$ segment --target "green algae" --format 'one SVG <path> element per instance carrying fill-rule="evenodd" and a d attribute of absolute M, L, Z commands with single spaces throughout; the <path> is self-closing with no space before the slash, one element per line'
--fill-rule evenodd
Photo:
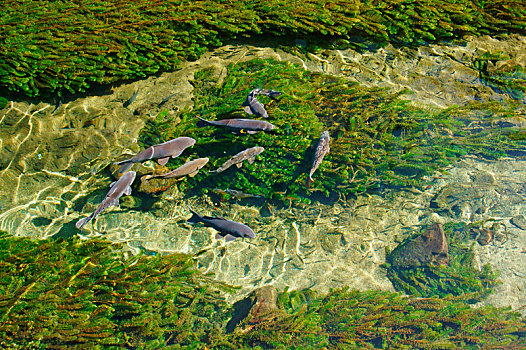
<path fill-rule="evenodd" d="M 498 347 L 520 348 L 525 345 L 526 322 L 519 315 L 508 310 L 488 307 L 473 310 L 467 305 L 451 299 L 403 297 L 397 293 L 374 291 L 361 292 L 354 290 L 343 289 L 332 291 L 327 296 L 321 296 L 311 291 L 297 291 L 281 293 L 279 297 L 281 310 L 262 319 L 249 319 L 239 325 L 231 335 L 213 340 L 211 348 L 220 349 L 388 349 L 474 349 Z"/>
<path fill-rule="evenodd" d="M 334 0 L 295 2 L 282 0 L 264 1 L 218 1 L 208 0 L 194 1 L 172 0 L 159 2 L 143 1 L 126 2 L 122 1 L 31 1 L 6 1 L 0 12 L 0 36 L 3 49 L 0 53 L 0 87 L 14 96 L 18 94 L 34 97 L 82 92 L 92 87 L 135 79 L 176 69 L 182 61 L 196 59 L 204 52 L 225 42 L 240 38 L 268 35 L 306 39 L 310 42 L 317 37 L 315 46 L 343 40 L 354 47 L 367 46 L 363 41 L 353 39 L 360 37 L 382 44 L 390 42 L 402 45 L 460 38 L 467 34 L 523 32 L 526 27 L 526 8 L 522 0 L 504 0 L 495 2 L 459 0 L 451 1 L 416 0 L 359 1 L 349 0 Z"/>
<path fill-rule="evenodd" d="M 492 269 L 489 264 L 484 265 L 480 270 L 476 269 L 474 262 L 474 254 L 473 250 L 475 242 L 470 239 L 470 230 L 471 226 L 463 223 L 451 223 L 444 225 L 444 231 L 449 244 L 449 261 L 447 265 L 425 264 L 421 266 L 404 266 L 397 263 L 396 248 L 392 253 L 387 255 L 386 261 L 387 275 L 396 290 L 412 295 L 422 297 L 444 297 L 451 296 L 470 303 L 479 302 L 492 292 L 498 283 L 498 273 Z M 418 233 L 407 238 L 401 245 L 411 241 L 421 233 Z"/>
<path fill-rule="evenodd" d="M 78 239 L 33 241 L 26 238 L 15 238 L 2 233 L 0 240 L 0 347 L 8 349 L 31 348 L 60 349 L 90 347 L 96 344 L 98 348 L 160 348 L 169 343 L 190 344 L 198 342 L 205 332 L 213 332 L 215 327 L 210 320 L 221 319 L 221 310 L 226 306 L 219 292 L 232 289 L 199 273 L 195 268 L 191 257 L 178 254 L 167 256 L 151 256 L 141 255 L 125 258 L 118 245 L 97 239 L 82 241 Z"/>
<path fill-rule="evenodd" d="M 479 77 L 495 90 L 500 93 L 505 93 L 512 98 L 520 101 L 526 97 L 526 71 L 525 67 L 520 65 L 516 62 L 511 61 L 510 65 L 505 63 L 511 59 L 508 56 L 501 52 L 486 52 L 475 59 L 473 63 L 474 68 L 479 72 Z"/>
<path fill-rule="evenodd" d="M 266 148 L 253 164 L 245 164 L 242 169 L 232 168 L 220 174 L 201 173 L 180 187 L 192 194 L 199 194 L 213 188 L 231 188 L 272 199 L 310 200 L 352 195 L 367 191 L 406 186 L 422 186 L 422 179 L 467 154 L 473 154 L 489 159 L 497 159 L 525 147 L 523 140 L 517 136 L 511 143 L 508 135 L 517 131 L 513 124 L 504 122 L 507 118 L 514 117 L 519 102 L 513 100 L 503 103 L 473 103 L 462 107 L 456 106 L 438 112 L 416 107 L 399 97 L 407 91 L 393 93 L 384 89 L 364 87 L 341 78 L 307 71 L 291 63 L 256 59 L 247 62 L 229 65 L 226 70 L 211 67 L 196 72 L 194 79 L 194 109 L 169 117 L 180 121 L 175 126 L 163 117 L 163 113 L 152 119 L 141 133 L 140 140 L 144 147 L 179 136 L 191 136 L 197 140 L 196 144 L 188 153 L 190 157 L 210 157 L 209 169 L 216 169 L 231 156 L 246 148 L 260 146 Z M 230 118 L 251 118 L 241 107 L 247 93 L 258 86 L 284 92 L 279 101 L 271 101 L 267 96 L 260 96 L 259 100 L 266 105 L 269 116 L 268 121 L 276 126 L 275 130 L 252 135 L 231 133 L 215 127 L 198 128 L 196 115 L 211 120 Z M 314 175 L 315 183 L 308 189 L 305 184 L 306 176 L 312 164 L 313 149 L 322 130 L 329 130 L 331 137 L 331 151 Z M 182 159 L 169 166 L 178 166 Z"/>
<path fill-rule="evenodd" d="M 120 245 L 97 239 L 82 241 L 76 238 L 34 241 L 1 233 L 0 239 L 0 343 L 3 348 L 16 349 L 31 348 L 75 349 L 79 348 L 113 349 L 117 348 L 146 349 L 158 348 L 175 349 L 340 349 L 407 348 L 418 349 L 441 348 L 463 348 L 468 349 L 500 347 L 518 348 L 526 346 L 526 321 L 517 313 L 493 307 L 471 308 L 464 303 L 454 299 L 404 297 L 395 292 L 334 290 L 327 295 L 321 295 L 311 290 L 282 292 L 278 297 L 278 308 L 266 315 L 258 315 L 257 310 L 230 333 L 226 332 L 225 323 L 235 310 L 225 303 L 221 290 L 228 292 L 233 289 L 196 271 L 191 257 L 180 254 L 162 256 L 141 254 L 125 259 Z"/>

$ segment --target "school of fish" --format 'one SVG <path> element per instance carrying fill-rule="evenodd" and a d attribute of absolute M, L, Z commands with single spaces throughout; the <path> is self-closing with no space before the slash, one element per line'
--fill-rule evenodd
<path fill-rule="evenodd" d="M 194 145 L 197 141 L 190 137 L 179 137 L 163 143 L 152 146 L 138 153 L 134 157 L 113 163 L 120 166 L 119 172 L 120 178 L 110 185 L 110 189 L 101 203 L 93 213 L 77 222 L 76 227 L 81 230 L 88 222 L 93 220 L 103 211 L 111 206 L 118 206 L 120 197 L 124 195 L 130 195 L 132 191 L 131 187 L 136 177 L 136 171 L 129 171 L 135 163 L 156 159 L 160 165 L 165 165 L 171 158 L 175 158 L 182 154 L 184 150 Z M 219 217 L 202 216 L 189 208 L 193 215 L 187 222 L 194 223 L 201 222 L 204 226 L 214 228 L 217 232 L 216 238 L 223 238 L 227 241 L 245 237 L 254 238 L 255 234 L 253 230 L 245 224 Z M 206 120 L 198 116 L 197 127 L 204 127 L 208 126 L 223 127 L 235 133 L 244 134 L 252 134 L 275 129 L 274 125 L 266 121 L 253 119 L 226 119 L 214 121 Z M 183 180 L 186 176 L 193 177 L 209 162 L 208 156 L 189 161 L 173 171 L 158 175 L 146 175 L 142 177 L 141 182 L 154 178 L 174 178 L 178 181 Z M 250 91 L 242 105 L 246 113 L 259 117 L 268 118 L 268 114 L 263 104 L 257 100 L 257 95 L 266 95 L 273 101 L 284 92 L 265 89 L 255 89 Z M 264 151 L 263 147 L 256 146 L 244 150 L 231 157 L 219 168 L 208 173 L 220 173 L 235 165 L 239 169 L 246 160 L 250 165 L 255 161 L 256 157 Z M 321 135 L 315 148 L 313 162 L 307 178 L 306 186 L 309 187 L 314 181 L 312 177 L 326 154 L 330 152 L 330 137 L 328 131 L 324 131 Z M 215 192 L 230 194 L 238 198 L 259 197 L 256 195 L 251 195 L 231 189 L 224 190 L 214 189 Z M 130 99 L 122 105 L 128 107 L 135 99 L 139 91 L 137 89 Z"/>

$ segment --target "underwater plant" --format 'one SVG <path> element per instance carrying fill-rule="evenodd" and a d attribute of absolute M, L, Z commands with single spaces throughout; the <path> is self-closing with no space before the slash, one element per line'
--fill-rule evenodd
<path fill-rule="evenodd" d="M 266 304 L 265 311 L 258 304 L 246 319 L 240 319 L 235 328 L 228 330 L 227 322 L 236 311 L 225 302 L 224 293 L 233 292 L 233 288 L 198 272 L 191 256 L 178 254 L 160 256 L 154 252 L 126 257 L 121 245 L 98 239 L 82 241 L 75 237 L 66 239 L 37 241 L 0 233 L 0 347 L 7 349 L 79 349 L 83 348 L 106 349 L 126 348 L 131 349 L 296 349 L 459 348 L 472 349 L 498 347 L 519 348 L 526 346 L 526 320 L 517 313 L 493 307 L 472 308 L 456 298 L 426 298 L 404 297 L 397 293 L 340 289 L 323 296 L 311 290 L 282 292 Z"/>
<path fill-rule="evenodd" d="M 192 158 L 208 156 L 210 169 L 216 169 L 231 156 L 245 149 L 256 146 L 264 147 L 265 151 L 258 156 L 254 164 L 245 164 L 241 169 L 233 168 L 219 174 L 201 173 L 180 188 L 192 194 L 198 194 L 214 188 L 233 189 L 271 199 L 291 199 L 307 201 L 312 199 L 335 198 L 372 190 L 405 186 L 422 186 L 422 177 L 431 174 L 467 154 L 495 159 L 524 147 L 524 139 L 511 140 L 506 135 L 516 131 L 514 125 L 505 123 L 499 128 L 484 128 L 514 115 L 517 101 L 508 104 L 476 103 L 435 111 L 416 107 L 400 97 L 405 91 L 394 93 L 385 89 L 365 87 L 342 78 L 308 71 L 291 63 L 259 59 L 245 62 L 229 65 L 221 80 L 213 67 L 197 71 L 193 80 L 194 109 L 179 112 L 168 117 L 165 111 L 150 119 L 140 135 L 139 141 L 145 147 L 178 136 L 189 136 L 196 139 L 196 144 L 189 152 Z M 198 116 L 210 120 L 251 117 L 241 109 L 248 92 L 257 87 L 271 88 L 285 93 L 276 101 L 262 95 L 258 98 L 264 103 L 269 116 L 266 120 L 277 126 L 273 131 L 254 134 L 235 134 L 223 129 L 211 127 L 198 127 Z M 315 144 L 323 130 L 328 130 L 331 138 L 330 150 L 314 176 L 315 183 L 308 189 L 306 185 L 306 175 L 311 167 Z M 181 165 L 184 160 L 177 160 L 169 167 Z"/>
<path fill-rule="evenodd" d="M 227 292 L 233 289 L 198 272 L 190 256 L 179 254 L 164 256 L 139 255 L 126 258 L 119 245 L 100 239 L 81 240 L 75 237 L 67 239 L 34 241 L 1 233 L 0 242 L 0 348 L 11 349 L 44 348 L 48 349 L 93 348 L 162 348 L 170 344 L 187 345 L 197 343 L 216 327 L 211 321 L 220 323 L 227 316 L 223 312 L 226 305 L 220 291 Z"/>
<path fill-rule="evenodd" d="M 259 319 L 250 317 L 241 322 L 232 333 L 211 339 L 211 348 L 216 349 L 379 349 L 460 349 L 501 348 L 518 349 L 526 346 L 526 323 L 523 317 L 506 309 L 487 307 L 473 309 L 464 303 L 453 299 L 404 297 L 399 294 L 381 291 L 361 291 L 345 289 L 335 290 L 324 296 L 310 290 L 300 291 L 285 291 L 279 295 L 279 305 L 280 309 Z"/>
<path fill-rule="evenodd" d="M 185 1 L 180 0 L 127 2 L 120 0 L 112 1 L 86 0 L 81 2 L 69 1 L 39 1 L 19 0 L 5 2 L 0 12 L 0 39 L 3 49 L 0 53 L 0 94 L 52 97 L 83 92 L 92 87 L 141 78 L 178 68 L 182 61 L 197 59 L 204 52 L 232 39 L 268 35 L 285 37 L 300 38 L 318 38 L 315 45 L 326 45 L 332 41 L 344 41 L 349 45 L 359 47 L 368 45 L 355 39 L 359 37 L 381 44 L 390 42 L 403 45 L 441 40 L 461 39 L 466 34 L 476 35 L 495 33 L 524 32 L 526 25 L 526 8 L 522 0 L 485 1 L 451 0 L 398 0 L 376 1 L 332 0 L 293 2 L 281 0 L 265 1 L 227 1 L 207 0 Z"/>

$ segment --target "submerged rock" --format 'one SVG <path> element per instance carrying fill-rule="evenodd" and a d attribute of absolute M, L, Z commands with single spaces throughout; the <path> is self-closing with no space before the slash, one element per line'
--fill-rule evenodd
<path fill-rule="evenodd" d="M 257 324 L 267 321 L 271 321 L 281 314 L 278 305 L 278 293 L 275 287 L 271 285 L 267 285 L 259 288 L 254 291 L 246 298 L 237 302 L 234 306 L 234 312 L 232 318 L 227 325 L 227 332 L 233 332 L 236 327 L 243 322 L 245 326 L 239 330 L 241 333 L 245 333 L 249 331 Z"/>
<path fill-rule="evenodd" d="M 421 266 L 425 264 L 432 264 L 437 265 L 444 264 L 448 264 L 449 260 L 449 252 L 448 243 L 442 225 L 438 223 L 434 223 L 427 228 L 421 235 L 413 239 L 404 242 L 395 249 L 388 257 L 389 262 L 394 266 L 408 267 L 411 266 Z"/>

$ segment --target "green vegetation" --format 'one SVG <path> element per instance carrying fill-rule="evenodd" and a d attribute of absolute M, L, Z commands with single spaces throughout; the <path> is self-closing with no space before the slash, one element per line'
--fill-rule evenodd
<path fill-rule="evenodd" d="M 280 293 L 278 304 L 280 309 L 266 315 L 258 315 L 257 310 L 230 333 L 226 333 L 225 326 L 232 311 L 219 292 L 233 289 L 197 272 L 190 256 L 181 255 L 124 257 L 120 246 L 101 240 L 81 241 L 77 239 L 32 241 L 26 238 L 13 237 L 3 233 L 0 237 L 0 347 L 8 349 L 79 349 L 83 348 L 104 349 L 126 348 L 131 349 L 318 349 L 409 348 L 413 349 L 452 348 L 474 349 L 497 347 L 518 348 L 526 346 L 526 321 L 516 313 L 491 307 L 473 309 L 458 300 L 433 298 L 415 299 L 388 292 L 335 290 L 324 297 L 310 290 Z"/>
<path fill-rule="evenodd" d="M 187 159 L 206 156 L 210 158 L 208 169 L 217 169 L 222 163 L 241 150 L 258 145 L 266 148 L 253 165 L 245 164 L 240 170 L 234 167 L 220 174 L 199 173 L 196 178 L 180 184 L 182 190 L 203 191 L 212 188 L 231 188 L 276 199 L 289 198 L 295 199 L 316 198 L 333 194 L 349 195 L 370 190 L 409 185 L 422 186 L 422 176 L 430 174 L 466 154 L 472 154 L 494 159 L 524 148 L 524 141 L 519 137 L 510 141 L 508 135 L 517 130 L 510 123 L 494 128 L 487 127 L 513 116 L 518 102 L 512 100 L 508 103 L 476 103 L 435 112 L 415 107 L 395 94 L 383 89 L 364 87 L 341 78 L 310 72 L 290 63 L 258 59 L 228 66 L 228 72 L 220 84 L 215 68 L 208 68 L 197 72 L 193 83 L 195 108 L 172 117 L 180 122 L 176 125 L 162 112 L 143 129 L 140 140 L 145 147 L 179 136 L 191 136 L 198 141 L 186 154 L 191 156 L 169 164 L 175 168 Z M 277 126 L 273 132 L 262 132 L 254 135 L 234 134 L 215 127 L 196 128 L 197 115 L 210 120 L 229 118 L 251 118 L 242 109 L 241 105 L 249 91 L 257 87 L 269 88 L 284 92 L 279 101 L 271 101 L 267 96 L 257 96 L 264 103 L 269 115 L 268 121 Z M 328 129 L 331 136 L 331 151 L 314 175 L 315 183 L 308 190 L 305 185 L 306 177 L 312 163 L 313 149 L 322 131 Z"/>
<path fill-rule="evenodd" d="M 326 296 L 317 296 L 313 291 L 287 292 L 280 294 L 280 305 L 287 313 L 278 312 L 274 315 L 268 315 L 262 320 L 253 319 L 241 324 L 233 334 L 213 342 L 211 349 L 375 349 L 461 349 L 502 348 L 520 348 L 526 345 L 526 323 L 518 314 L 491 307 L 473 309 L 460 302 L 446 299 L 430 298 L 420 299 L 403 297 L 396 293 L 373 291 L 362 292 L 342 290 L 333 291 Z"/>
<path fill-rule="evenodd" d="M 440 297 L 453 296 L 457 299 L 472 303 L 481 301 L 484 297 L 491 293 L 498 282 L 497 277 L 497 272 L 493 271 L 489 264 L 483 265 L 481 272 L 475 268 L 474 263 L 473 245 L 474 241 L 470 239 L 470 226 L 464 223 L 444 224 L 444 231 L 449 243 L 449 263 L 445 265 L 426 264 L 422 266 L 401 266 L 396 263 L 397 257 L 396 250 L 386 258 L 387 275 L 396 290 L 419 297 Z M 406 239 L 401 245 L 413 240 L 419 233 Z"/>
<path fill-rule="evenodd" d="M 511 64 L 499 64 L 499 62 L 505 62 L 510 60 L 510 58 L 501 52 L 490 53 L 492 52 L 486 52 L 480 56 L 475 60 L 473 65 L 479 72 L 480 78 L 484 81 L 491 87 L 501 93 L 504 92 L 514 99 L 520 100 L 526 98 L 526 69 L 517 62 L 511 61 Z"/>
<path fill-rule="evenodd" d="M 168 343 L 178 343 L 182 345 L 199 344 L 206 333 L 215 332 L 212 320 L 219 323 L 224 315 L 225 304 L 219 293 L 220 289 L 227 290 L 231 289 L 199 273 L 195 268 L 191 257 L 178 254 L 167 256 L 136 256 L 126 259 L 118 246 L 102 240 L 81 241 L 76 238 L 54 241 L 50 240 L 32 241 L 26 238 L 15 238 L 1 232 L 0 242 L 0 347 L 4 349 L 25 349 L 32 348 L 45 349 L 98 348 L 161 348 Z"/>
<path fill-rule="evenodd" d="M 4 1 L 0 14 L 0 86 L 3 92 L 33 96 L 82 92 L 98 84 L 109 84 L 130 79 L 136 79 L 174 69 L 183 61 L 198 58 L 204 51 L 236 38 L 258 35 L 272 35 L 291 37 L 291 45 L 296 37 L 325 39 L 318 42 L 330 42 L 329 37 L 333 37 L 338 45 L 361 45 L 351 38 L 361 37 L 380 44 L 390 42 L 401 44 L 459 38 L 466 34 L 524 32 L 526 25 L 526 8 L 522 0 L 483 1 L 451 0 L 445 1 L 433 0 L 368 0 L 362 1 L 344 0 L 306 1 L 298 2 L 281 0 L 265 1 L 172 0 L 162 1 L 104 1 L 86 0 L 81 2 L 67 1 L 11 1 Z"/>

